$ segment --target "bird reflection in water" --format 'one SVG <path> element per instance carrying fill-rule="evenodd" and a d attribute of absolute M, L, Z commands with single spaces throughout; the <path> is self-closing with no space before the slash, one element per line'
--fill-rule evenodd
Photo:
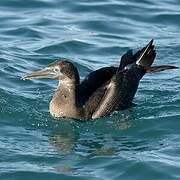
<path fill-rule="evenodd" d="M 52 146 L 53 146 L 54 150 L 60 154 L 62 154 L 67 155 L 72 153 L 75 147 L 74 141 L 75 142 L 74 138 L 75 138 L 73 134 L 57 133 L 59 134 L 55 133 L 55 134 L 51 134 L 49 137 L 49 141 Z"/>
<path fill-rule="evenodd" d="M 76 123 L 76 127 L 73 126 L 70 130 L 68 125 L 68 129 L 69 130 L 65 131 L 66 128 L 53 132 L 49 136 L 49 142 L 52 146 L 55 152 L 56 152 L 61 156 L 69 158 L 74 158 L 79 161 L 85 161 L 95 157 L 108 156 L 118 155 L 120 151 L 119 140 L 116 139 L 111 132 L 116 131 L 124 131 L 131 127 L 129 118 L 128 113 L 123 115 L 123 119 L 118 119 L 118 116 L 112 116 L 111 121 L 101 121 L 89 123 L 85 124 L 86 123 Z M 71 164 L 67 160 L 67 164 L 63 162 L 62 166 L 55 167 L 55 172 L 62 174 L 73 174 L 80 170 L 76 166 L 76 168 Z M 85 125 L 88 129 L 82 132 L 81 130 L 82 126 L 84 129 Z M 103 123 L 103 127 L 106 126 L 101 132 L 102 124 Z M 96 126 L 96 129 L 93 127 Z"/>
<path fill-rule="evenodd" d="M 56 152 L 61 155 L 67 155 L 76 153 L 76 151 L 80 150 L 79 152 L 83 149 L 87 151 L 85 152 L 87 153 L 78 153 L 78 156 L 83 156 L 87 157 L 95 155 L 106 155 L 111 154 L 116 151 L 112 150 L 113 141 L 113 137 L 111 133 L 111 131 L 115 130 L 118 131 L 122 130 L 126 130 L 131 127 L 130 120 L 129 122 L 128 116 L 123 118 L 122 120 L 118 119 L 118 116 L 113 116 L 113 120 L 112 118 L 111 121 L 105 121 L 103 122 L 105 126 L 109 126 L 108 128 L 106 127 L 107 131 L 108 132 L 94 132 L 93 130 L 95 125 L 98 129 L 98 125 L 99 127 L 103 124 L 101 122 L 93 123 L 88 123 L 87 128 L 85 133 L 79 133 L 81 127 L 76 126 L 77 130 L 70 131 L 68 128 L 68 132 L 64 132 L 59 131 L 53 132 L 49 135 L 49 142 L 53 147 Z M 84 127 L 84 123 L 82 126 Z"/>

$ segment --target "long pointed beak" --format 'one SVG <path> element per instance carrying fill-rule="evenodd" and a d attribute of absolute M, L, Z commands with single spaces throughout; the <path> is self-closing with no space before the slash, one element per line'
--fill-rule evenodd
<path fill-rule="evenodd" d="M 37 71 L 31 73 L 26 75 L 21 78 L 23 80 L 28 80 L 42 78 L 53 78 L 54 73 L 53 75 L 52 72 L 52 70 L 50 68 L 47 68 Z"/>

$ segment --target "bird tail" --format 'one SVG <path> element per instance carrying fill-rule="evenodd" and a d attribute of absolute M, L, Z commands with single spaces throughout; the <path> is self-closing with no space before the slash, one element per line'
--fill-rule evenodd
<path fill-rule="evenodd" d="M 160 72 L 166 70 L 173 69 L 177 69 L 179 68 L 175 66 L 165 65 L 161 65 L 159 66 L 145 67 L 147 73 L 153 73 Z"/>
<path fill-rule="evenodd" d="M 155 46 L 153 44 L 153 38 L 141 51 L 139 56 L 136 61 L 136 64 L 139 65 L 143 66 L 147 73 L 151 73 L 160 72 L 165 70 L 174 69 L 178 69 L 178 67 L 169 65 L 152 66 L 151 66 L 153 63 L 156 56 L 156 53 L 154 48 Z"/>

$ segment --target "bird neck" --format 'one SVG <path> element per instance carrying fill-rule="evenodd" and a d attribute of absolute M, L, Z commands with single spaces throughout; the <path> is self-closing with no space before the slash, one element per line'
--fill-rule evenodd
<path fill-rule="evenodd" d="M 64 104 L 70 104 L 74 106 L 76 105 L 77 99 L 77 88 L 79 84 L 76 81 L 72 80 L 61 80 L 60 79 L 59 84 L 56 91 L 55 92 L 54 96 L 53 94 L 53 99 L 51 100 L 57 100 L 55 101 L 62 102 Z"/>
<path fill-rule="evenodd" d="M 57 117 L 72 117 L 76 116 L 77 110 L 77 96 L 76 94 L 77 90 L 77 86 L 75 83 L 69 82 L 65 84 L 66 83 L 61 82 L 61 83 L 58 87 L 54 94 L 52 99 L 50 103 L 49 109 L 52 116 Z"/>
<path fill-rule="evenodd" d="M 78 103 L 78 99 L 77 94 L 79 83 L 79 77 L 78 72 L 73 75 L 74 76 L 68 77 L 70 76 L 64 76 L 63 78 L 59 79 L 59 83 L 57 88 L 50 103 L 49 109 L 52 116 L 57 117 L 73 117 L 77 116 Z"/>

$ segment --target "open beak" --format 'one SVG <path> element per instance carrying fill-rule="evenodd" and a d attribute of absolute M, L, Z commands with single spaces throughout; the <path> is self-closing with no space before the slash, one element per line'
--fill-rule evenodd
<path fill-rule="evenodd" d="M 54 76 L 53 72 L 52 74 L 52 69 L 48 68 L 47 68 L 37 71 L 31 73 L 26 75 L 21 78 L 23 80 L 28 80 L 42 78 L 53 78 Z"/>

